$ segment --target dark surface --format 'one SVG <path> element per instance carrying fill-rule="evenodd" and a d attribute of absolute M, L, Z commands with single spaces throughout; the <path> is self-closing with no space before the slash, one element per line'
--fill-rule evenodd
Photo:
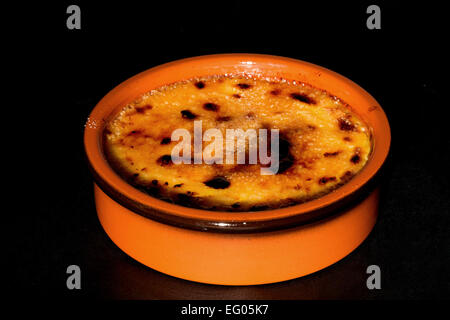
<path fill-rule="evenodd" d="M 209 3 L 162 4 L 92 5 L 82 1 L 82 31 L 70 31 L 65 28 L 67 2 L 28 10 L 32 20 L 23 17 L 23 33 L 18 37 L 7 37 L 28 56 L 21 61 L 29 86 L 26 96 L 35 98 L 20 108 L 38 129 L 27 134 L 27 153 L 36 174 L 26 186 L 27 200 L 19 203 L 19 212 L 6 228 L 12 234 L 7 249 L 11 272 L 6 281 L 11 283 L 11 295 L 58 298 L 63 297 L 137 299 L 412 299 L 449 297 L 449 169 L 448 102 L 444 101 L 443 83 L 439 82 L 447 58 L 443 46 L 446 40 L 444 9 L 428 1 L 426 6 L 380 4 L 382 11 L 382 30 L 369 31 L 365 26 L 367 4 L 293 4 L 281 2 L 253 5 L 232 1 L 215 8 Z M 382 182 L 383 189 L 379 220 L 367 240 L 354 252 L 337 264 L 309 276 L 277 284 L 248 287 L 228 287 L 199 284 L 177 279 L 154 271 L 134 261 L 116 247 L 101 228 L 94 207 L 91 177 L 83 158 L 82 136 L 84 123 L 91 109 L 112 88 L 140 71 L 176 59 L 205 54 L 229 52 L 265 53 L 292 57 L 321 65 L 352 79 L 373 95 L 385 110 L 391 123 L 393 142 L 386 178 Z M 66 290 L 66 267 L 72 264 L 80 265 L 82 272 L 82 291 Z M 382 290 L 369 291 L 366 287 L 366 267 L 372 264 L 380 265 L 382 275 Z M 31 210 L 23 208 L 27 204 L 33 205 Z"/>

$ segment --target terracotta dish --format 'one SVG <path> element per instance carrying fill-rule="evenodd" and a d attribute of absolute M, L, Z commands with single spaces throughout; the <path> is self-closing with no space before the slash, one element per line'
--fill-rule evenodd
<path fill-rule="evenodd" d="M 303 276 L 327 267 L 349 254 L 367 237 L 376 222 L 378 207 L 378 189 L 375 179 L 388 155 L 391 137 L 389 123 L 383 110 L 373 97 L 352 81 L 328 69 L 298 60 L 275 56 L 252 54 L 222 54 L 197 57 L 175 61 L 145 71 L 127 80 L 109 92 L 94 108 L 86 124 L 84 142 L 87 159 L 95 181 L 95 201 L 100 222 L 108 235 L 123 251 L 141 263 L 166 274 L 185 279 L 205 283 L 227 285 L 251 285 L 278 282 Z M 352 109 L 370 128 L 372 141 L 372 151 L 364 167 L 348 182 L 329 193 L 307 202 L 283 208 L 262 211 L 230 212 L 191 208 L 163 201 L 138 190 L 128 183 L 109 165 L 103 150 L 104 127 L 123 107 L 149 91 L 175 82 L 215 75 L 248 75 L 254 77 L 300 81 L 323 90 L 345 101 Z"/>

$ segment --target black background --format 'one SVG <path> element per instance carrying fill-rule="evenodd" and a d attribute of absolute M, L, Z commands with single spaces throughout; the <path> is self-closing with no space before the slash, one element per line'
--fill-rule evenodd
<path fill-rule="evenodd" d="M 450 282 L 449 269 L 449 164 L 448 103 L 444 103 L 444 67 L 447 57 L 444 46 L 448 40 L 444 10 L 436 1 L 418 5 L 409 2 L 393 4 L 377 1 L 352 3 L 294 1 L 250 2 L 237 1 L 215 2 L 132 2 L 93 4 L 85 0 L 19 7 L 5 37 L 20 54 L 11 91 L 6 93 L 14 98 L 17 112 L 31 121 L 30 127 L 14 127 L 25 135 L 16 146 L 26 153 L 25 166 L 17 170 L 25 174 L 15 192 L 22 195 L 12 216 L 12 224 L 6 226 L 8 263 L 11 294 L 36 298 L 196 299 L 411 299 L 448 298 Z M 329 68 L 353 80 L 373 95 L 384 109 L 390 121 L 392 132 L 392 147 L 384 180 L 379 219 L 369 238 L 352 254 L 329 268 L 302 278 L 276 284 L 250 287 L 227 287 L 198 284 L 163 275 L 136 262 L 120 251 L 104 233 L 96 216 L 93 199 L 92 180 L 84 160 L 82 138 L 85 120 L 97 102 L 112 88 L 137 73 L 160 64 L 182 58 L 206 54 L 231 52 L 262 53 L 297 58 Z M 82 290 L 69 291 L 66 287 L 66 267 L 72 264 L 80 265 L 82 272 Z M 369 291 L 366 286 L 366 267 L 372 264 L 380 265 L 382 275 L 382 290 Z M 382 14 L 382 30 L 366 29 L 366 7 L 371 4 L 379 4 Z M 81 30 L 68 30 L 66 9 L 71 3 L 81 6 Z"/>

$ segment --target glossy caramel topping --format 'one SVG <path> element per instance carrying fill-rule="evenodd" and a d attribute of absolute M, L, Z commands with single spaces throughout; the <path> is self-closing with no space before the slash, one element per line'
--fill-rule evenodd
<path fill-rule="evenodd" d="M 283 207 L 306 201 L 330 192 L 352 178 L 366 163 L 371 151 L 370 129 L 345 103 L 323 91 L 305 84 L 285 81 L 272 82 L 267 80 L 238 77 L 215 76 L 176 83 L 151 91 L 125 107 L 106 126 L 104 143 L 107 156 L 113 168 L 133 185 L 153 196 L 186 206 L 216 210 L 249 211 Z M 178 142 L 170 140 L 174 129 L 185 128 L 194 138 L 194 123 L 201 120 L 203 132 L 211 128 L 217 128 L 226 138 L 226 129 L 279 129 L 279 169 L 275 175 L 261 175 L 262 163 L 252 164 L 174 164 L 171 157 L 172 150 Z M 203 141 L 203 148 L 212 143 Z"/>

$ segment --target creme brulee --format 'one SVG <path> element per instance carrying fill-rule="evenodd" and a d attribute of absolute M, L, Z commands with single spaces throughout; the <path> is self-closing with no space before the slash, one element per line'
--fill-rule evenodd
<path fill-rule="evenodd" d="M 344 102 L 322 90 L 294 81 L 276 81 L 238 76 L 213 76 L 175 83 L 151 91 L 123 108 L 106 126 L 104 137 L 105 152 L 112 167 L 132 185 L 158 198 L 186 206 L 211 210 L 252 211 L 278 208 L 296 204 L 316 198 L 330 192 L 348 181 L 365 166 L 371 151 L 370 129 Z M 201 121 L 202 129 L 218 128 L 225 138 L 228 129 L 279 129 L 279 167 L 275 175 L 261 175 L 262 164 L 193 163 L 173 164 L 171 153 L 177 142 L 170 139 L 174 130 L 182 128 L 193 134 L 195 121 Z M 211 142 L 203 142 L 204 149 Z"/>

